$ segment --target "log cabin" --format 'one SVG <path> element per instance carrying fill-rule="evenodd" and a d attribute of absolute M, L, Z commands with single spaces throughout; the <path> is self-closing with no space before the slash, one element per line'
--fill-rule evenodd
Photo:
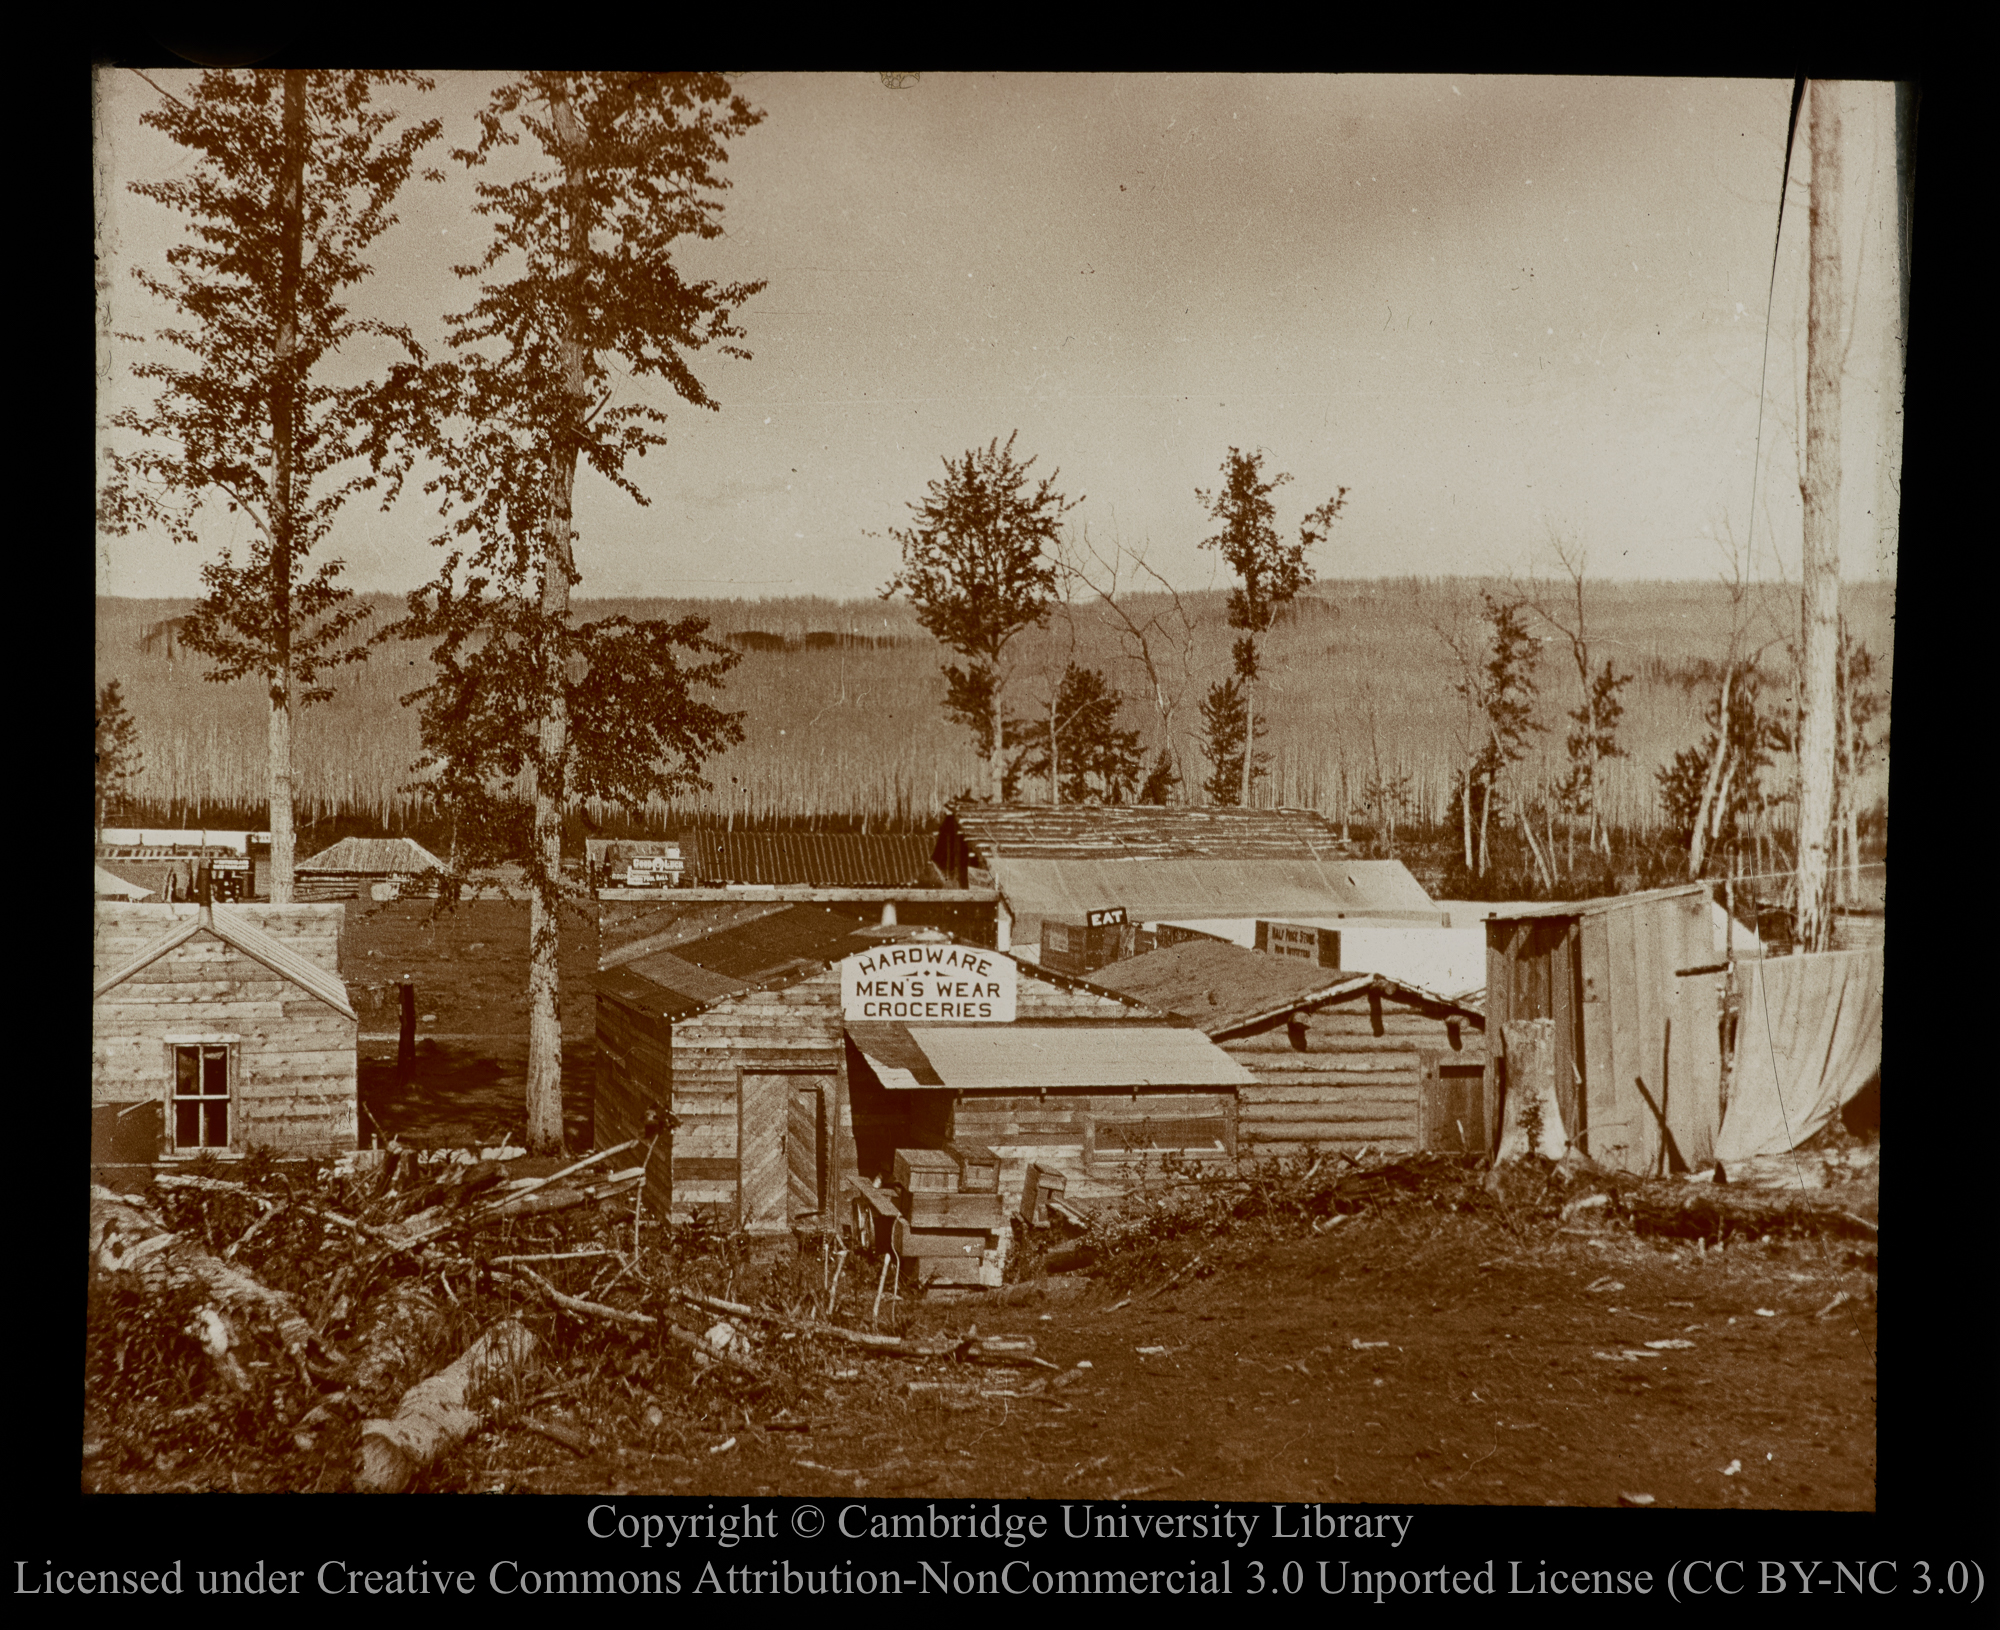
<path fill-rule="evenodd" d="M 1494 1113 L 1483 1088 L 1486 1020 L 1476 1006 L 1366 971 L 1344 971 L 1211 940 L 1190 940 L 1100 969 L 1093 977 L 1104 986 L 1191 1021 L 1247 1071 L 1251 1080 L 1235 1093 L 1236 1143 L 1242 1154 L 1271 1156 L 1361 1149 L 1487 1152 L 1494 1146 Z"/>
<path fill-rule="evenodd" d="M 144 1162 L 209 1153 L 226 1157 L 261 1148 L 289 1155 L 329 1155 L 358 1147 L 357 1017 L 338 969 L 343 906 L 270 906 L 126 905 L 100 902 L 95 907 L 92 1088 L 93 1160 Z"/>

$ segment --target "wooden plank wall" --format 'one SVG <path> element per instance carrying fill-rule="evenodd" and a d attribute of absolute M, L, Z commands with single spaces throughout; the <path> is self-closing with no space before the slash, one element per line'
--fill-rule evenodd
<path fill-rule="evenodd" d="M 1281 1020 L 1256 1034 L 1223 1042 L 1222 1047 L 1259 1078 L 1238 1092 L 1238 1147 L 1243 1153 L 1271 1155 L 1301 1154 L 1308 1148 L 1354 1151 L 1365 1145 L 1394 1150 L 1417 1149 L 1423 1142 L 1422 1106 L 1425 1052 L 1475 1065 L 1485 1057 L 1485 1037 L 1470 1018 L 1459 1018 L 1454 1028 L 1440 1011 L 1372 992 L 1320 1008 L 1297 1030 Z"/>
<path fill-rule="evenodd" d="M 202 934 L 146 967 L 93 1004 L 92 1104 L 165 1103 L 171 1082 L 167 1035 L 228 1034 L 237 1036 L 237 1079 L 230 1140 L 234 1148 L 265 1147 L 292 1154 L 330 1154 L 358 1146 L 357 1024 L 220 940 Z"/>
<path fill-rule="evenodd" d="M 596 999 L 596 1064 L 593 1123 L 596 1146 L 605 1149 L 640 1136 L 647 1112 L 652 1108 L 670 1109 L 672 1074 L 670 1021 L 649 1016 L 601 991 Z M 674 1204 L 675 1141 L 671 1132 L 655 1146 L 645 1182 L 645 1204 L 652 1217 L 664 1216 Z"/>
<path fill-rule="evenodd" d="M 966 1093 L 958 1097 L 944 1130 L 949 1141 L 987 1145 L 1000 1159 L 1000 1190 L 1010 1215 L 1020 1199 L 1029 1163 L 1064 1172 L 1070 1199 L 1110 1198 L 1124 1193 L 1146 1169 L 1157 1174 L 1168 1147 L 1189 1153 L 1189 1140 L 1198 1139 L 1193 1158 L 1226 1158 L 1236 1144 L 1236 1105 L 1232 1094 L 1145 1089 L 1139 1092 Z M 896 1099 L 951 1099 L 949 1094 L 902 1091 L 882 1095 Z M 1210 1146 L 1218 1136 L 1223 1146 L 1219 1152 Z"/>
<path fill-rule="evenodd" d="M 1492 1031 L 1512 1019 L 1553 1018 L 1556 1084 L 1567 1136 L 1594 1158 L 1613 1169 L 1650 1173 L 1662 1170 L 1669 1019 L 1675 1003 L 1675 970 L 1713 962 L 1712 929 L 1703 896 L 1596 903 L 1589 912 L 1495 923 L 1489 930 L 1487 1020 Z M 1504 1092 L 1497 1053 L 1486 1074 L 1489 1099 Z"/>
<path fill-rule="evenodd" d="M 672 1161 L 673 1204 L 682 1207 L 721 1209 L 736 1226 L 745 1226 L 741 1190 L 742 1158 L 739 1078 L 744 1073 L 808 1070 L 832 1074 L 843 1106 L 845 1069 L 837 968 L 780 990 L 749 992 L 679 1022 L 673 1027 L 671 1057 L 672 1112 L 680 1118 Z M 844 1166 L 838 1139 L 833 1153 L 839 1170 L 852 1170 L 851 1134 Z M 776 1171 L 783 1176 L 782 1142 Z M 838 1188 L 830 1170 L 828 1189 Z M 776 1124 L 783 1129 L 782 1106 Z"/>
<path fill-rule="evenodd" d="M 341 972 L 340 951 L 346 911 L 345 905 L 292 905 L 247 904 L 224 908 L 316 965 L 336 974 Z M 197 917 L 200 906 L 193 904 L 126 904 L 99 902 L 95 907 L 93 945 L 93 982 L 107 976 L 165 934 L 174 924 Z"/>

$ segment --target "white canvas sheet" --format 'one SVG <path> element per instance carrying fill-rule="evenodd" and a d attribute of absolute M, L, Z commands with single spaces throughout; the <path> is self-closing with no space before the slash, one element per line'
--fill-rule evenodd
<path fill-rule="evenodd" d="M 1881 1068 L 1883 952 L 1879 949 L 1762 959 L 1741 964 L 1749 981 L 1739 1021 L 1728 1103 L 1713 1155 L 1726 1167 L 1730 1161 L 1783 1153 L 1814 1136 Z"/>

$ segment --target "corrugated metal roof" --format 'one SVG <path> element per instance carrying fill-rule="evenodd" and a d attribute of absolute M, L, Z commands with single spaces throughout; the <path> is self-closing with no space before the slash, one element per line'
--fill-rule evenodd
<path fill-rule="evenodd" d="M 414 876 L 427 871 L 448 871 L 445 863 L 414 840 L 406 837 L 386 838 L 349 838 L 341 840 L 319 854 L 296 863 L 297 873 L 318 872 L 391 876 L 398 875 Z"/>
<path fill-rule="evenodd" d="M 1064 806 L 954 803 L 938 836 L 937 854 L 944 857 L 956 836 L 988 863 L 997 856 L 1043 860 L 1133 858 L 1311 859 L 1340 856 L 1344 847 L 1335 827 L 1313 811 L 1143 806 Z"/>
<path fill-rule="evenodd" d="M 744 884 L 835 888 L 924 886 L 937 881 L 930 861 L 934 840 L 932 834 L 777 833 L 699 831 L 682 835 L 682 846 L 694 875 L 704 885 Z"/>
<path fill-rule="evenodd" d="M 94 1001 L 147 966 L 202 932 L 211 932 L 226 943 L 328 1004 L 350 1020 L 359 1020 L 348 1001 L 345 983 L 223 906 L 206 913 L 181 920 L 119 968 L 93 984 Z"/>
<path fill-rule="evenodd" d="M 981 1025 L 977 1026 L 848 1026 L 848 1031 L 885 1087 L 906 1089 L 939 1086 L 953 1090 L 1118 1090 L 1142 1087 L 1233 1087 L 1254 1083 L 1251 1073 L 1197 1030 L 1133 1023 L 1098 1026 Z M 910 1067 L 912 1052 L 929 1066 L 927 1073 Z"/>
<path fill-rule="evenodd" d="M 1042 918 L 1079 918 L 1089 910 L 1123 906 L 1132 921 L 1244 917 L 1280 919 L 1360 912 L 1429 911 L 1432 902 L 1400 861 L 1242 859 L 1078 860 L 1015 858 L 1003 854 L 989 863 L 1013 919 L 1013 937 L 1024 942 L 1038 940 Z"/>

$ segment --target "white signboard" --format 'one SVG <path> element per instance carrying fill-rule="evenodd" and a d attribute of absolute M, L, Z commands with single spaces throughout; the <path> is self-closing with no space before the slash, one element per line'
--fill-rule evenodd
<path fill-rule="evenodd" d="M 996 951 L 948 943 L 897 942 L 850 956 L 841 962 L 841 995 L 845 1020 L 929 1020 L 959 1022 L 1014 1022 L 1019 969 L 1011 958 Z"/>

